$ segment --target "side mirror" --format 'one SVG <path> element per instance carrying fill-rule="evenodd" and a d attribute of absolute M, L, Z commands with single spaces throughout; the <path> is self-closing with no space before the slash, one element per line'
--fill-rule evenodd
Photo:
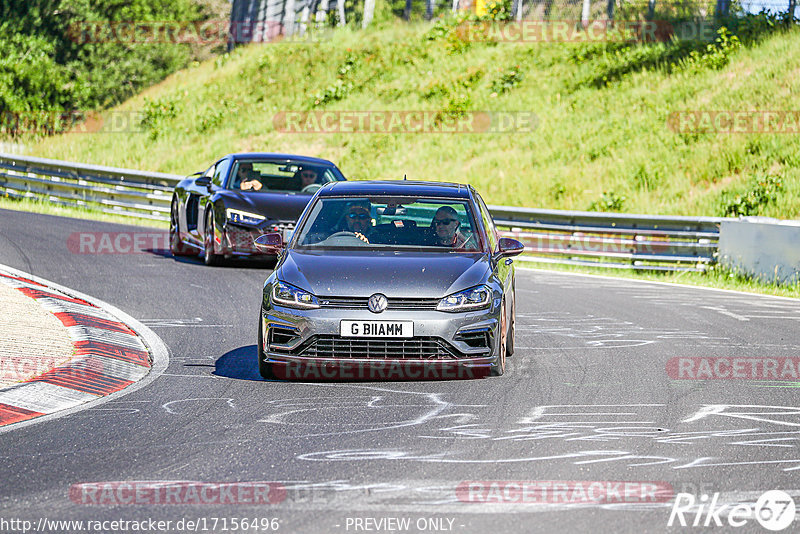
<path fill-rule="evenodd" d="M 524 245 L 520 242 L 514 239 L 508 238 L 500 238 L 498 245 L 499 256 L 504 257 L 509 257 L 518 255 L 524 251 Z"/>
<path fill-rule="evenodd" d="M 258 249 L 264 252 L 272 254 L 279 254 L 283 248 L 283 236 L 279 233 L 269 233 L 261 235 L 255 239 L 255 244 Z"/>
<path fill-rule="evenodd" d="M 207 176 L 201 176 L 195 180 L 195 184 L 199 186 L 210 186 L 211 184 L 211 178 Z"/>

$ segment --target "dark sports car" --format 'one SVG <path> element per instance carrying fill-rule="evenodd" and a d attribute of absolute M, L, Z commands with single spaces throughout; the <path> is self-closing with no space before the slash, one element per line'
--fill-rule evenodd
<path fill-rule="evenodd" d="M 203 172 L 196 173 L 176 185 L 171 204 L 170 231 L 170 248 L 174 255 L 202 255 L 207 266 L 217 264 L 222 258 L 240 256 L 265 256 L 264 252 L 254 247 L 254 238 L 266 233 L 280 232 L 286 240 L 293 230 L 297 219 L 316 191 L 325 184 L 345 180 L 341 172 L 332 162 L 321 159 L 294 155 L 263 153 L 241 153 L 226 155 Z"/>
<path fill-rule="evenodd" d="M 504 374 L 507 356 L 513 352 L 515 308 L 513 259 L 524 247 L 516 240 L 499 237 L 489 211 L 477 192 L 467 185 L 403 181 L 387 182 L 351 182 L 328 184 L 319 191 L 298 221 L 297 229 L 285 247 L 280 233 L 261 235 L 255 243 L 274 253 L 282 251 L 277 267 L 265 282 L 259 315 L 258 360 L 261 376 L 294 379 L 422 379 L 467 378 Z"/>

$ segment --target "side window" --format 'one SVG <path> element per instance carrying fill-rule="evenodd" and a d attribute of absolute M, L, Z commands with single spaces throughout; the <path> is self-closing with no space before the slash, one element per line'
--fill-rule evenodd
<path fill-rule="evenodd" d="M 478 201 L 482 220 L 488 236 L 490 248 L 492 252 L 497 251 L 498 241 L 498 237 L 496 233 L 496 229 L 488 209 L 483 200 L 476 192 L 475 196 Z"/>
<path fill-rule="evenodd" d="M 217 164 L 214 164 L 208 169 L 204 172 L 202 176 L 205 177 L 213 177 Z"/>
<path fill-rule="evenodd" d="M 228 168 L 230 167 L 230 160 L 226 159 L 217 163 L 215 169 L 212 179 L 212 183 L 217 186 L 221 187 L 224 180 L 227 175 Z"/>

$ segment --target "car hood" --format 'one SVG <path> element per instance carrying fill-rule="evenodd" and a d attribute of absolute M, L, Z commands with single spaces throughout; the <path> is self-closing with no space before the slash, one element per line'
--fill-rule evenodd
<path fill-rule="evenodd" d="M 312 197 L 311 195 L 262 192 L 242 192 L 229 190 L 225 192 L 226 198 L 226 207 L 237 209 L 267 216 L 270 220 L 291 221 L 296 221 Z"/>
<path fill-rule="evenodd" d="M 486 282 L 491 272 L 488 254 L 479 253 L 471 254 L 460 253 L 389 251 L 385 252 L 303 251 L 289 250 L 276 275 L 279 279 L 320 296 L 368 297 L 375 293 L 381 293 L 389 297 L 424 298 L 440 298 L 452 293 Z"/>

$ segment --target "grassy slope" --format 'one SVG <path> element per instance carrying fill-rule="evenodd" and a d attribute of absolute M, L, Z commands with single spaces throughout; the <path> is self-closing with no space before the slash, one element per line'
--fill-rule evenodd
<path fill-rule="evenodd" d="M 585 210 L 607 190 L 627 197 L 623 212 L 702 215 L 720 214 L 719 197 L 724 190 L 744 190 L 752 176 L 764 172 L 781 176 L 785 187 L 779 200 L 760 214 L 784 218 L 800 218 L 800 135 L 678 135 L 667 128 L 668 114 L 680 110 L 800 110 L 800 33 L 772 35 L 756 47 L 739 49 L 723 69 L 668 74 L 658 71 L 633 73 L 606 88 L 598 89 L 578 83 L 596 70 L 602 57 L 576 65 L 568 59 L 579 44 L 475 44 L 462 53 L 451 53 L 444 41 L 428 42 L 423 39 L 428 26 L 401 25 L 372 29 L 368 35 L 339 29 L 332 41 L 316 45 L 300 44 L 255 45 L 241 48 L 226 60 L 209 61 L 178 73 L 117 108 L 138 111 L 146 98 L 175 100 L 180 114 L 165 123 L 164 133 L 154 140 L 147 133 L 71 134 L 42 141 L 31 148 L 34 155 L 186 174 L 203 168 L 214 159 L 228 152 L 256 150 L 303 153 L 333 159 L 350 178 L 399 178 L 406 172 L 410 178 L 460 181 L 475 184 L 489 203 Z M 539 127 L 533 133 L 462 135 L 279 134 L 274 131 L 271 117 L 280 110 L 336 109 L 347 110 L 440 110 L 461 96 L 469 96 L 471 110 L 532 110 L 540 117 Z M 356 61 L 344 78 L 355 86 L 344 99 L 313 109 L 314 95 L 333 84 L 348 55 Z M 493 98 L 490 87 L 500 72 L 519 64 L 525 79 L 509 92 Z M 203 132 L 197 126 L 227 104 L 226 118 Z M 468 72 L 480 77 L 470 85 Z"/>

